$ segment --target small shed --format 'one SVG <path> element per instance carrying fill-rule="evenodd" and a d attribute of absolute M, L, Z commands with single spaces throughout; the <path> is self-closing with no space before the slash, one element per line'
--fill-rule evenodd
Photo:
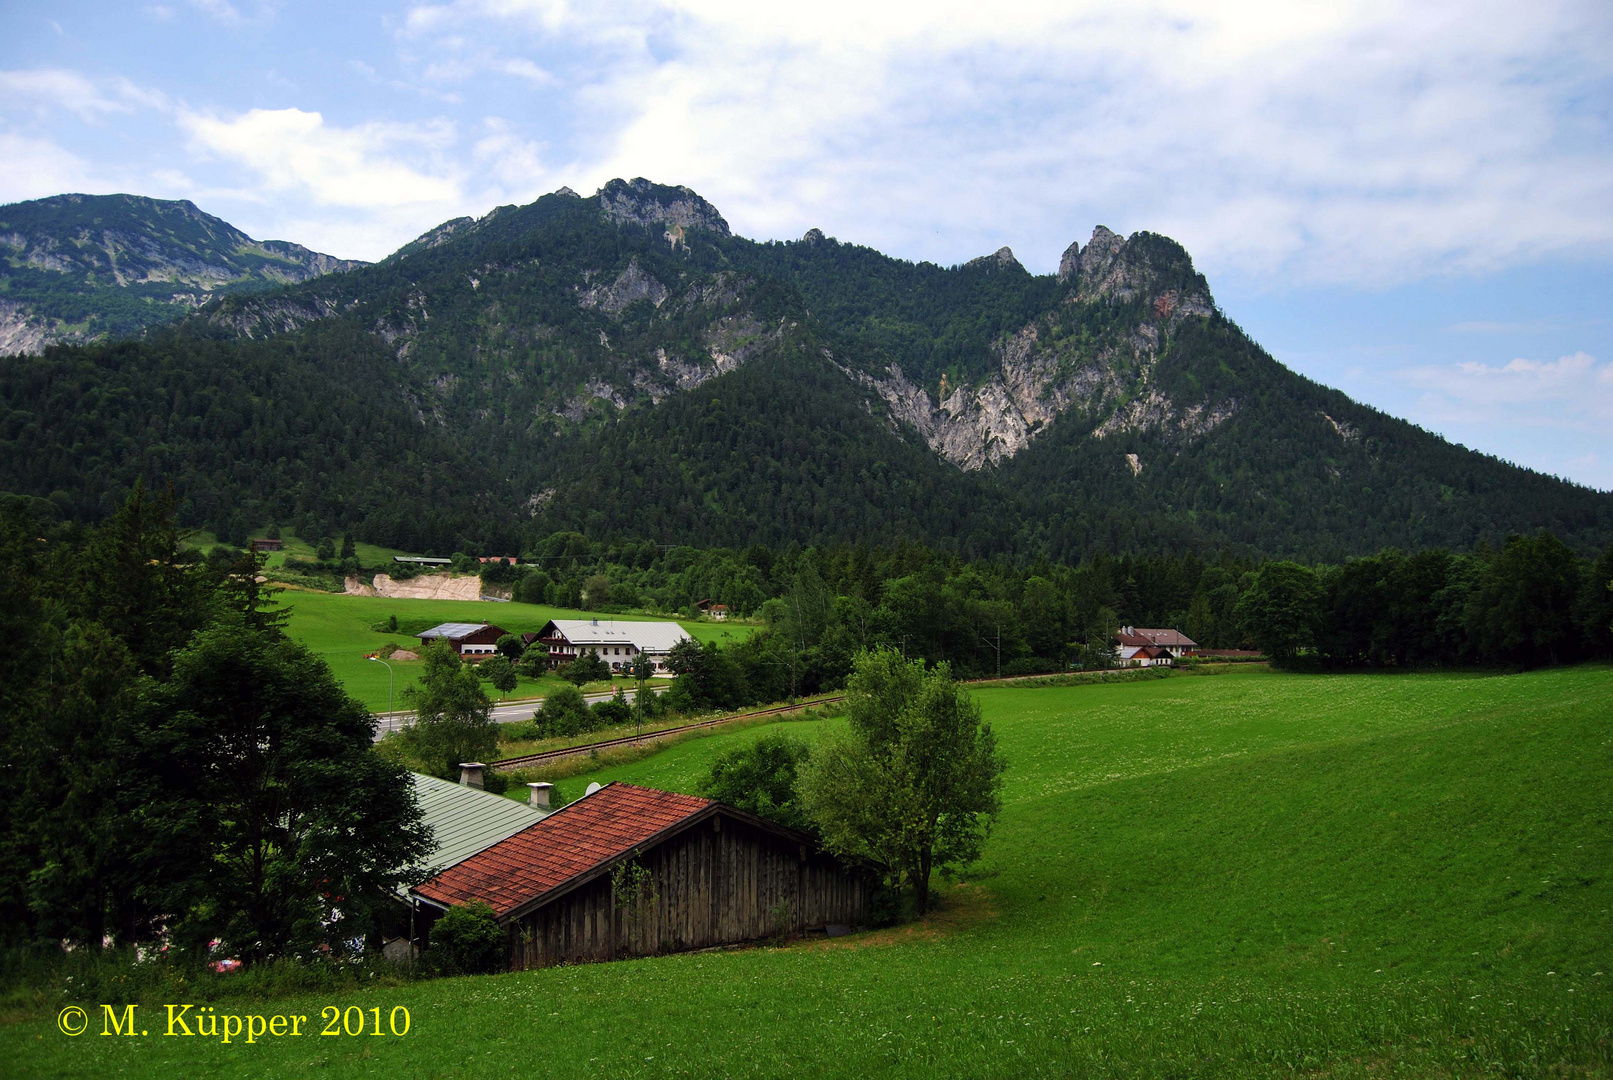
<path fill-rule="evenodd" d="M 259 551 L 266 552 L 279 551 L 283 550 L 283 541 L 278 538 L 254 538 L 249 543 Z"/>
<path fill-rule="evenodd" d="M 512 970 L 676 952 L 857 924 L 864 918 L 869 883 L 863 874 L 820 850 L 808 836 L 715 801 L 615 782 L 445 870 L 411 890 L 414 897 L 439 912 L 477 900 L 488 902 L 507 934 L 508 962 Z"/>

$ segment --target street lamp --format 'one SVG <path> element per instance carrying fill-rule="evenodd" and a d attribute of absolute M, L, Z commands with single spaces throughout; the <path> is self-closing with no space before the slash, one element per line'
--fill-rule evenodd
<path fill-rule="evenodd" d="M 392 717 L 393 695 L 393 670 L 388 662 L 380 659 L 378 655 L 374 654 L 367 654 L 366 659 L 372 661 L 382 663 L 387 669 L 389 673 L 389 697 L 388 718 L 389 722 L 395 718 Z"/>

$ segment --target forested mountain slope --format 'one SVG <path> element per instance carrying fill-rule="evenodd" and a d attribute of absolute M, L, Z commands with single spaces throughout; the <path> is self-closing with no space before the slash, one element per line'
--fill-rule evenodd
<path fill-rule="evenodd" d="M 222 291 L 269 288 L 363 265 L 315 252 L 294 243 L 256 240 L 187 201 L 168 201 L 128 195 L 95 196 L 67 194 L 0 207 L 0 353 L 40 352 L 46 344 L 130 336 L 183 315 Z"/>
<path fill-rule="evenodd" d="M 435 228 L 381 263 L 263 293 L 222 296 L 173 329 L 139 343 L 52 349 L 44 357 L 0 360 L 0 487 L 50 499 L 71 516 L 99 517 L 137 476 L 176 482 L 186 518 L 235 536 L 276 520 L 310 536 L 353 529 L 366 539 L 424 550 L 502 548 L 560 529 L 692 544 L 915 538 L 966 553 L 1076 557 L 1091 550 L 1235 549 L 1331 559 L 1392 544 L 1461 546 L 1545 526 L 1586 552 L 1613 540 L 1613 498 L 1470 452 L 1297 376 L 1274 361 L 1221 312 L 1185 250 L 1163 236 L 1096 231 L 1086 245 L 1071 244 L 1057 275 L 1030 275 L 1006 249 L 953 269 L 905 262 L 810 231 L 801 241 L 760 243 L 733 236 L 718 211 L 692 191 L 616 180 L 589 199 L 562 192 Z"/>

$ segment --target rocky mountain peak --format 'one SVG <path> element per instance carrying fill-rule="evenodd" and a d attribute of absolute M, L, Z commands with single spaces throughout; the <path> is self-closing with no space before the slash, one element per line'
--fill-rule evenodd
<path fill-rule="evenodd" d="M 341 260 L 286 241 L 259 241 L 187 200 L 163 200 L 128 194 L 98 196 L 73 193 L 0 206 L 0 291 L 6 294 L 0 317 L 0 353 L 38 352 L 55 341 L 80 342 L 107 336 L 128 336 L 197 308 L 222 290 L 240 291 L 289 284 L 365 265 L 357 261 Z"/>
<path fill-rule="evenodd" d="M 1083 275 L 1090 278 L 1102 276 L 1115 263 L 1126 243 L 1125 237 L 1115 233 L 1104 226 L 1097 225 L 1089 242 L 1081 252 L 1076 267 Z"/>
<path fill-rule="evenodd" d="M 706 229 L 724 236 L 730 235 L 729 225 L 709 202 L 687 187 L 659 185 L 640 177 L 629 181 L 615 179 L 603 186 L 597 194 L 604 215 L 609 220 L 640 225 L 659 225 Z"/>
<path fill-rule="evenodd" d="M 1058 274 L 1058 280 L 1062 283 L 1068 283 L 1078 274 L 1080 266 L 1080 246 L 1079 241 L 1075 241 L 1066 249 L 1061 258 Z"/>
<path fill-rule="evenodd" d="M 581 198 L 580 195 L 568 186 L 564 185 L 551 194 L 573 198 Z"/>
<path fill-rule="evenodd" d="M 801 237 L 801 242 L 811 245 L 815 245 L 826 242 L 825 234 L 815 227 L 810 229 Z"/>
<path fill-rule="evenodd" d="M 982 266 L 995 269 L 1005 269 L 1011 267 L 1024 269 L 1008 246 L 1003 246 L 990 255 L 982 256 L 972 260 L 965 265 L 970 266 Z"/>
<path fill-rule="evenodd" d="M 1207 314 L 1214 308 L 1205 279 L 1195 271 L 1190 255 L 1176 242 L 1158 234 L 1140 232 L 1124 237 L 1098 225 L 1085 248 L 1073 243 L 1061 259 L 1059 281 L 1074 286 L 1070 299 L 1124 303 L 1141 296 L 1155 301 L 1156 316 L 1166 320 L 1178 314 Z"/>

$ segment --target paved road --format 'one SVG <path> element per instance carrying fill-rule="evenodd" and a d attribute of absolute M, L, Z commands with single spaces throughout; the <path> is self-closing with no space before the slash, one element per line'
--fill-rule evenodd
<path fill-rule="evenodd" d="M 510 723 L 532 719 L 534 713 L 542 704 L 541 697 L 498 704 L 492 710 L 492 719 L 498 723 Z M 397 711 L 389 713 L 376 713 L 377 727 L 375 738 L 379 740 L 387 732 L 398 730 L 413 719 L 414 713 L 405 711 Z M 584 695 L 584 701 L 590 705 L 610 699 L 615 691 Z M 650 688 L 653 693 L 662 694 L 669 688 L 665 685 L 657 685 Z M 636 690 L 626 690 L 626 697 L 630 702 L 636 700 Z"/>

